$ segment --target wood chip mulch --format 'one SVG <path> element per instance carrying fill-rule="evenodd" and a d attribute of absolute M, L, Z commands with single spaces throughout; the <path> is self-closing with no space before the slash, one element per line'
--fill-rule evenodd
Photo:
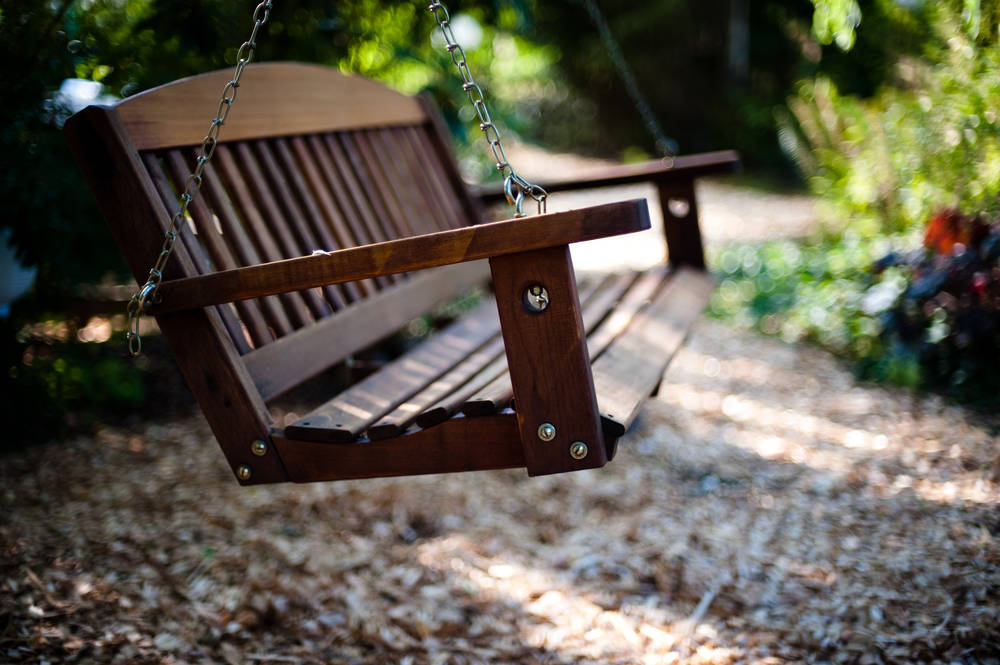
<path fill-rule="evenodd" d="M 848 373 L 823 353 L 737 332 L 703 320 L 612 465 L 603 470 L 535 479 L 513 472 L 242 489 L 235 485 L 200 415 L 131 432 L 114 428 L 0 459 L 0 663 L 559 663 L 1000 663 L 1000 530 L 999 423 L 931 398 L 853 383 Z"/>

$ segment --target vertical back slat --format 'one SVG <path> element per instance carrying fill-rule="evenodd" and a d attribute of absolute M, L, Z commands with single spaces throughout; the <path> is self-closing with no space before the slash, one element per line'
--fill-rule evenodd
<path fill-rule="evenodd" d="M 230 149 L 226 144 L 217 146 L 214 163 L 218 168 L 234 206 L 248 226 L 249 235 L 264 261 L 276 261 L 285 257 L 277 238 L 264 220 Z M 288 293 L 278 296 L 294 328 L 299 328 L 311 322 L 312 317 L 300 293 Z"/>
<path fill-rule="evenodd" d="M 410 134 L 419 130 L 412 127 L 387 129 L 385 133 L 386 138 L 404 158 L 409 172 L 415 174 L 419 190 L 425 193 L 425 199 L 429 200 L 429 209 L 435 213 L 439 222 L 438 228 L 442 230 L 463 226 L 463 217 L 454 192 L 448 193 L 441 185 L 441 181 L 434 172 L 440 167 L 435 162 L 437 157 L 431 152 L 419 152 L 412 142 Z"/>
<path fill-rule="evenodd" d="M 314 190 L 306 181 L 308 167 L 312 167 L 311 159 L 301 163 L 294 157 L 286 139 L 278 138 L 272 140 L 275 154 L 278 160 L 278 167 L 292 187 L 301 205 L 302 220 L 298 223 L 304 223 L 307 232 L 311 232 L 315 243 L 320 244 L 314 248 L 329 251 L 339 248 L 334 238 L 314 195 Z M 359 283 L 349 283 L 342 285 L 343 292 L 351 302 L 361 299 L 372 292 L 371 281 L 367 280 Z"/>
<path fill-rule="evenodd" d="M 427 134 L 426 128 L 406 127 L 394 130 L 402 136 L 404 141 L 409 145 L 410 152 L 416 159 L 418 164 L 422 163 L 424 167 L 420 170 L 425 174 L 438 198 L 447 208 L 447 215 L 452 229 L 467 225 L 468 221 L 464 208 L 462 199 L 467 193 L 463 191 L 456 191 L 449 185 L 447 173 L 447 167 L 441 160 L 441 155 L 433 147 Z"/>
<path fill-rule="evenodd" d="M 314 135 L 307 138 L 295 137 L 291 138 L 291 146 L 302 167 L 328 223 L 332 227 L 346 227 L 345 218 L 352 220 L 354 236 L 359 244 L 370 244 L 373 240 L 366 227 L 367 218 L 361 214 L 344 188 L 338 173 L 333 169 L 330 160 L 318 138 Z M 379 277 L 374 281 L 380 288 L 391 282 L 385 277 Z M 366 280 L 364 283 L 367 294 L 371 293 L 371 280 Z"/>
<path fill-rule="evenodd" d="M 188 209 L 199 240 L 203 243 L 206 250 L 214 265 L 215 270 L 227 270 L 237 267 L 237 262 L 215 225 L 215 220 L 203 197 L 194 197 L 189 205 Z M 235 305 L 243 323 L 247 328 L 255 347 L 262 346 L 273 339 L 256 303 L 249 301 L 238 301 Z M 187 177 L 191 170 L 180 150 L 168 150 L 164 158 L 176 190 L 183 191 Z"/>
<path fill-rule="evenodd" d="M 189 261 L 198 274 L 204 274 L 211 271 L 211 263 L 189 227 L 185 223 L 180 230 L 180 243 L 174 246 L 179 261 Z M 141 156 L 150 179 L 166 209 L 177 210 L 177 197 L 172 188 L 169 179 L 156 155 L 146 152 Z M 230 305 L 216 308 L 227 333 L 241 355 L 248 353 L 251 349 L 243 329 Z"/>
<path fill-rule="evenodd" d="M 387 236 L 393 238 L 428 233 L 432 228 L 424 217 L 418 213 L 412 192 L 400 187 L 394 176 L 393 165 L 382 162 L 374 155 L 365 132 L 361 131 L 344 132 L 341 136 L 344 143 L 363 165 L 361 168 L 373 179 L 377 192 L 383 196 L 389 207 L 390 215 L 386 229 Z"/>
<path fill-rule="evenodd" d="M 290 224 L 271 191 L 271 179 L 266 177 L 258 160 L 248 143 L 240 142 L 235 145 L 237 157 L 247 180 L 251 184 L 256 195 L 254 200 L 260 205 L 264 225 L 274 231 L 276 239 L 281 250 L 281 258 L 305 254 L 295 238 Z M 316 321 L 316 312 L 327 312 L 327 304 L 313 290 L 298 292 L 308 309 L 307 324 Z M 344 306 L 343 298 L 336 305 Z"/>
<path fill-rule="evenodd" d="M 399 189 L 408 193 L 413 207 L 410 211 L 411 217 L 415 216 L 424 221 L 429 231 L 443 230 L 449 227 L 446 211 L 432 191 L 430 185 L 423 172 L 424 165 L 414 162 L 405 144 L 399 141 L 399 137 L 392 133 L 391 129 L 367 132 L 369 143 L 377 160 L 386 165 L 386 169 Z"/>
<path fill-rule="evenodd" d="M 229 241 L 238 260 L 242 266 L 256 265 L 262 262 L 260 256 L 247 234 L 246 229 L 238 218 L 231 202 L 225 191 L 219 176 L 212 164 L 205 165 L 202 190 L 211 207 L 219 219 L 225 236 Z M 292 331 L 292 326 L 279 300 L 272 295 L 257 300 L 265 318 L 277 337 L 282 336 Z"/>
<path fill-rule="evenodd" d="M 373 241 L 380 242 L 392 237 L 385 229 L 393 213 L 381 187 L 381 182 L 373 179 L 367 172 L 349 137 L 326 134 L 322 138 L 332 162 L 331 173 L 338 175 L 343 179 L 357 208 L 363 211 L 370 211 L 370 215 L 362 214 L 362 219 Z"/>
<path fill-rule="evenodd" d="M 260 165 L 268 175 L 268 186 L 274 190 L 275 197 L 284 214 L 284 223 L 290 226 L 294 240 L 292 255 L 308 255 L 317 250 L 324 250 L 312 229 L 289 181 L 292 175 L 281 168 L 268 141 L 256 141 L 251 143 L 253 150 L 260 161 Z M 343 284 L 305 291 L 307 299 L 315 317 L 319 319 L 330 313 L 330 304 L 337 308 L 343 308 L 352 298 L 349 290 Z M 329 302 L 325 301 L 321 294 L 325 294 Z"/>

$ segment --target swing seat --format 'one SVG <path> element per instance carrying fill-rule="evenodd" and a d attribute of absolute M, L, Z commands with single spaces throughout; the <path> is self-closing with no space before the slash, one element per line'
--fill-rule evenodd
<path fill-rule="evenodd" d="M 713 282 L 705 272 L 693 185 L 696 176 L 735 170 L 739 158 L 732 151 L 677 158 L 669 167 L 660 163 L 612 168 L 585 179 L 540 183 L 551 191 L 644 181 L 657 184 L 670 261 L 646 271 L 591 276 L 577 284 L 568 244 L 650 228 L 647 204 L 643 199 L 483 224 L 483 207 L 497 192 L 472 192 L 461 180 L 436 111 L 423 99 L 399 94 L 375 82 L 311 64 L 251 64 L 198 196 L 190 207 L 152 312 L 240 484 L 296 482 L 522 467 L 532 475 L 599 467 L 608 461 L 709 297 Z M 66 121 L 65 134 L 138 283 L 144 283 L 206 130 L 198 109 L 213 109 L 232 72 L 220 71 L 175 81 L 108 107 L 90 106 Z M 492 285 L 492 294 L 460 319 L 292 423 L 275 422 L 266 403 L 474 287 Z"/>

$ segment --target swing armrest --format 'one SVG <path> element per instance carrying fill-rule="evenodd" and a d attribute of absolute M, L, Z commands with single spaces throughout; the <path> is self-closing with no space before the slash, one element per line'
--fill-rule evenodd
<path fill-rule="evenodd" d="M 192 277 L 164 281 L 159 288 L 160 301 L 152 307 L 154 314 L 193 309 L 258 297 L 493 257 L 650 229 L 648 208 L 644 198 L 562 212 L 482 224 L 328 252 Z"/>
<path fill-rule="evenodd" d="M 535 183 L 542 187 L 550 194 L 556 192 L 628 184 L 640 182 L 660 182 L 674 180 L 690 180 L 701 176 L 734 172 L 740 168 L 739 154 L 733 150 L 721 151 L 675 157 L 671 164 L 661 159 L 632 164 L 610 166 L 586 172 L 570 178 L 556 178 L 549 180 L 540 180 Z M 474 191 L 484 203 L 497 203 L 505 200 L 501 182 L 478 188 Z"/>

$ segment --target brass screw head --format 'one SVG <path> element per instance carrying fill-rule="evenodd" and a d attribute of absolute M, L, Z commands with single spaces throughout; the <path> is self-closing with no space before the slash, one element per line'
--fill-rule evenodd
<path fill-rule="evenodd" d="M 243 464 L 238 467 L 236 472 L 239 479 L 243 481 L 246 481 L 250 479 L 252 475 L 252 470 L 247 464 Z"/>
<path fill-rule="evenodd" d="M 253 441 L 251 445 L 251 449 L 252 453 L 256 456 L 265 456 L 268 450 L 268 446 L 266 442 L 262 439 L 258 439 Z"/>
<path fill-rule="evenodd" d="M 552 441 L 556 435 L 556 428 L 551 423 L 545 422 L 538 427 L 537 432 L 538 438 L 543 441 L 548 442 Z"/>
<path fill-rule="evenodd" d="M 588 453 L 588 446 L 584 442 L 576 441 L 571 444 L 570 449 L 570 453 L 573 458 L 577 460 L 584 459 Z"/>

